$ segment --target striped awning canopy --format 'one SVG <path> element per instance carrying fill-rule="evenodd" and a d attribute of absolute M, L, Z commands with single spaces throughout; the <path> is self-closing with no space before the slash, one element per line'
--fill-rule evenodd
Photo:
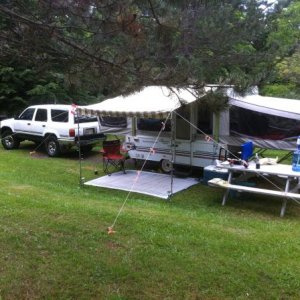
<path fill-rule="evenodd" d="M 100 103 L 87 106 L 83 106 L 77 107 L 77 112 L 81 115 L 97 116 L 130 117 L 134 116 L 144 118 L 165 118 L 173 111 L 180 107 L 181 105 L 190 103 L 196 101 L 199 97 L 196 92 L 191 89 L 172 89 L 162 86 L 147 86 L 142 91 L 125 96 L 120 96 L 106 100 Z"/>

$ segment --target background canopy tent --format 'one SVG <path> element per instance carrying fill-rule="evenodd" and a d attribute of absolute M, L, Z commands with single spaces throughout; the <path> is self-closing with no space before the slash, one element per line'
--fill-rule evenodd
<path fill-rule="evenodd" d="M 197 100 L 200 96 L 193 89 L 172 89 L 162 86 L 150 86 L 144 88 L 142 91 L 125 96 L 120 96 L 106 100 L 100 103 L 92 105 L 79 107 L 77 108 L 80 115 L 89 115 L 102 117 L 104 116 L 121 117 L 119 116 L 128 117 L 153 118 L 158 118 L 160 119 L 167 118 L 168 114 L 178 108 L 183 104 L 188 104 Z"/>

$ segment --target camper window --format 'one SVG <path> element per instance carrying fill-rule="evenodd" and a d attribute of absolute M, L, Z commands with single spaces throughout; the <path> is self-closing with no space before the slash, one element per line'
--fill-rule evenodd
<path fill-rule="evenodd" d="M 300 132 L 300 121 L 298 120 L 290 119 L 249 110 L 243 108 L 232 106 L 230 110 L 230 131 L 232 135 L 240 135 L 240 134 L 267 139 L 275 140 L 288 138 L 298 136 Z"/>
<path fill-rule="evenodd" d="M 100 118 L 100 123 L 102 126 L 118 128 L 126 128 L 127 126 L 127 118 L 125 117 L 115 117 L 107 116 L 103 116 L 101 117 Z"/>
<path fill-rule="evenodd" d="M 160 131 L 162 128 L 162 123 L 166 120 L 161 119 L 145 118 L 139 118 L 137 121 L 137 128 L 138 130 L 153 131 Z M 168 120 L 165 126 L 164 132 L 165 131 L 169 132 L 171 128 L 170 120 Z"/>

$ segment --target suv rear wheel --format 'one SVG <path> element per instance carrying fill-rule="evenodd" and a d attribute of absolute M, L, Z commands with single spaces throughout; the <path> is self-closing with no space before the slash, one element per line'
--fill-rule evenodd
<path fill-rule="evenodd" d="M 60 152 L 60 147 L 56 137 L 51 135 L 51 136 L 46 139 L 46 151 L 49 157 L 55 157 L 59 155 L 61 151 Z"/>
<path fill-rule="evenodd" d="M 4 148 L 7 150 L 17 149 L 19 147 L 20 143 L 20 142 L 10 130 L 7 130 L 3 132 L 1 142 Z"/>

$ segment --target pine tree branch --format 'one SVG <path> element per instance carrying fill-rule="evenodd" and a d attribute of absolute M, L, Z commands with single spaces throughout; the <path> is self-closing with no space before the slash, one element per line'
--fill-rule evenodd
<path fill-rule="evenodd" d="M 148 0 L 148 4 L 149 3 L 152 14 L 157 24 L 161 26 L 162 25 L 160 21 L 155 12 L 155 10 L 153 4 L 151 0 Z"/>

